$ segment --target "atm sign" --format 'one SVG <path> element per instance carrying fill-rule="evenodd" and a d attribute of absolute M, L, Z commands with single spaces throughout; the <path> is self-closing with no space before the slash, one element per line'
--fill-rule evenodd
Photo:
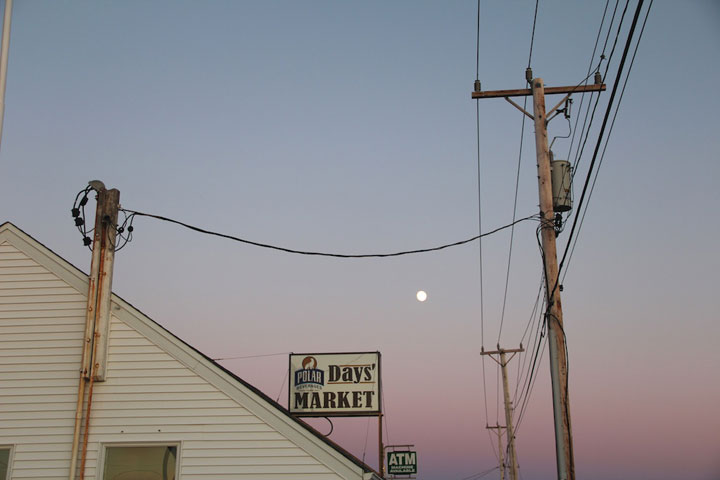
<path fill-rule="evenodd" d="M 387 473 L 399 475 L 408 474 L 417 474 L 417 453 L 413 451 L 393 451 L 387 453 Z"/>

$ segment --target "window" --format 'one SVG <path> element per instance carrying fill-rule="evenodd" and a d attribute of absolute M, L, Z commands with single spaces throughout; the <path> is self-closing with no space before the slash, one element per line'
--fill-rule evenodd
<path fill-rule="evenodd" d="M 177 446 L 154 445 L 152 446 L 110 446 L 106 447 L 104 466 L 103 480 L 175 480 L 176 476 L 177 452 Z"/>
<path fill-rule="evenodd" d="M 7 447 L 0 447 L 0 480 L 7 480 L 8 476 L 11 449 Z"/>

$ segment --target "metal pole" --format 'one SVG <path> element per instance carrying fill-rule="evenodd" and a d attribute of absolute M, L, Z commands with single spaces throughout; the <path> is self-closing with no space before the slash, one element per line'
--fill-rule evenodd
<path fill-rule="evenodd" d="M 1 145 L 4 118 L 6 85 L 9 48 L 11 24 L 12 8 L 12 0 L 6 0 L 4 14 L 3 28 L 1 45 L 0 46 L 0 143 Z"/>
<path fill-rule="evenodd" d="M 379 443 L 379 469 L 380 477 L 384 479 L 384 447 L 382 437 L 382 419 L 383 415 L 381 411 L 378 416 L 379 425 L 378 429 Z"/>
<path fill-rule="evenodd" d="M 507 373 L 507 363 L 505 351 L 501 349 L 500 354 L 501 363 L 500 363 L 503 381 L 504 399 L 505 406 L 506 426 L 507 443 L 509 447 L 509 451 L 511 468 L 511 476 L 512 480 L 517 480 L 518 475 L 517 462 L 517 457 L 515 448 L 514 433 L 512 422 L 512 404 L 510 400 Z"/>
<path fill-rule="evenodd" d="M 572 453 L 572 439 L 570 423 L 569 402 L 567 387 L 567 362 L 564 337 L 562 308 L 558 283 L 558 268 L 550 167 L 544 87 L 542 78 L 535 78 L 532 82 L 533 104 L 540 207 L 541 234 L 548 307 L 546 318 L 549 332 L 548 341 L 549 346 L 555 432 L 557 470 L 558 480 L 575 480 L 574 461 Z"/>

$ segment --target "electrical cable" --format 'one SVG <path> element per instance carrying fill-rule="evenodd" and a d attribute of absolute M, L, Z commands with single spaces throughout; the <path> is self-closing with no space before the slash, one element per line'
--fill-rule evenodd
<path fill-rule="evenodd" d="M 529 374 L 529 367 L 526 374 L 520 373 L 525 371 L 527 366 L 527 359 L 532 356 L 534 349 L 535 342 L 537 339 L 538 332 L 536 327 L 534 338 L 528 342 L 525 342 L 525 338 L 529 330 L 533 320 L 537 318 L 537 313 L 540 306 L 540 300 L 544 282 L 544 278 L 541 277 L 537 295 L 531 313 L 520 341 L 521 346 L 523 344 L 531 346 L 532 350 L 529 352 L 520 352 L 521 359 L 518 363 L 518 372 L 513 399 L 513 404 L 517 405 L 517 401 L 521 383 L 524 383 L 523 379 Z M 544 300 L 543 298 L 542 306 L 544 306 Z"/>
<path fill-rule="evenodd" d="M 239 359 L 246 359 L 266 357 L 288 355 L 292 352 L 279 352 L 281 353 L 263 354 L 254 355 L 240 356 L 232 356 L 213 358 L 211 359 L 214 361 L 232 360 Z"/>
<path fill-rule="evenodd" d="M 575 174 L 579 169 L 580 161 L 584 152 L 585 146 L 589 137 L 596 110 L 600 99 L 599 91 L 596 96 L 589 122 L 588 121 L 589 105 L 586 111 L 585 117 L 579 139 L 585 137 L 582 142 L 579 141 L 574 160 L 573 178 L 574 179 Z M 608 29 L 601 54 L 601 61 L 605 57 L 605 53 L 612 29 L 619 4 L 619 0 L 616 0 L 616 4 L 613 13 Z M 628 4 L 626 5 L 619 23 L 615 41 L 616 42 L 620 32 Z M 612 52 L 606 64 L 605 73 L 602 78 L 606 78 L 607 74 L 612 58 Z M 590 97 L 588 104 L 592 102 L 592 95 L 595 95 L 594 91 Z"/>
<path fill-rule="evenodd" d="M 534 11 L 533 24 L 531 38 L 529 55 L 527 68 L 529 69 L 531 66 L 531 62 L 533 50 L 534 41 L 536 25 L 537 13 L 538 12 L 539 0 L 536 0 L 535 10 Z"/>
<path fill-rule="evenodd" d="M 539 352 L 542 350 L 541 346 L 545 336 L 545 332 L 547 327 L 546 313 L 540 318 L 545 318 L 545 321 L 539 321 L 537 326 L 542 327 L 539 331 L 539 337 L 537 345 L 533 351 L 534 358 L 528 375 L 523 383 L 524 385 L 520 393 L 521 408 L 520 413 L 521 415 L 525 407 L 528 402 L 536 376 L 535 374 L 538 357 Z M 540 232 L 543 227 L 541 224 L 536 231 L 536 238 L 542 261 L 543 269 L 543 276 L 545 292 L 548 293 L 548 284 L 545 258 L 540 239 Z M 549 307 L 550 303 L 549 300 L 550 296 L 545 296 L 543 304 Z"/>
<path fill-rule="evenodd" d="M 276 399 L 276 403 L 279 403 L 286 382 L 289 377 L 290 373 L 290 369 L 288 367 L 288 369 L 285 375 L 284 375 L 278 395 Z M 290 408 L 290 406 L 287 407 Z"/>
<path fill-rule="evenodd" d="M 617 105 L 600 158 L 597 169 L 595 173 L 588 197 L 588 200 L 583 211 L 575 238 L 566 263 L 561 282 L 563 282 L 568 271 L 570 262 L 574 252 L 589 205 L 594 190 L 598 175 L 604 159 L 606 150 L 611 136 L 620 106 L 622 102 L 627 84 L 634 62 L 640 42 L 642 38 L 648 17 L 654 0 L 650 1 L 635 47 L 628 70 L 623 85 Z"/>
<path fill-rule="evenodd" d="M 497 343 L 500 343 L 504 322 L 504 318 L 506 309 L 506 305 L 509 283 L 514 236 L 514 227 L 511 227 L 506 275 L 501 314 L 500 325 L 498 335 Z M 512 221 L 514 222 L 516 218 L 521 163 L 523 148 L 523 144 L 526 115 L 522 114 L 519 151 L 517 164 L 515 186 Z M 524 96 L 523 110 L 525 110 L 527 105 L 527 96 Z"/>
<path fill-rule="evenodd" d="M 476 80 L 479 80 L 479 62 L 480 40 L 480 0 L 477 0 L 477 18 L 476 51 Z"/>
<path fill-rule="evenodd" d="M 479 115 L 479 101 L 476 100 L 476 139 L 477 173 L 478 205 L 478 231 L 481 232 L 482 224 L 480 178 L 480 138 Z M 484 351 L 484 330 L 483 297 L 482 254 L 482 245 L 480 241 L 479 250 L 480 293 L 480 325 L 481 347 Z M 477 7 L 476 51 L 476 67 L 475 90 L 479 89 L 480 82 L 479 77 L 480 39 L 480 0 L 477 0 Z M 486 427 L 488 426 L 487 394 L 485 361 L 484 356 L 481 356 L 481 362 L 484 404 Z M 492 447 L 493 443 L 492 436 L 488 430 L 489 439 Z M 494 452 L 494 447 L 490 449 Z"/>
<path fill-rule="evenodd" d="M 540 349 L 545 335 L 545 329 L 542 315 L 538 315 L 536 325 L 534 329 L 534 337 L 530 343 L 531 347 L 529 354 L 524 357 L 522 369 L 526 372 L 522 376 L 522 387 L 519 392 L 516 390 L 513 400 L 515 405 L 520 405 L 526 402 L 530 395 L 531 386 L 533 382 L 538 353 L 538 349 Z M 532 357 L 532 362 L 526 362 Z M 543 300 L 543 306 L 546 304 Z"/>
<path fill-rule="evenodd" d="M 197 232 L 219 237 L 258 247 L 290 253 L 311 256 L 318 256 L 340 258 L 384 258 L 432 252 L 454 247 L 469 243 L 489 235 L 496 233 L 512 226 L 511 224 L 505 225 L 490 231 L 464 240 L 429 248 L 402 251 L 390 253 L 358 254 L 345 254 L 297 250 L 253 241 L 234 236 L 205 229 L 163 216 L 125 209 L 120 209 L 134 216 L 140 216 L 147 217 L 179 225 Z M 535 214 L 516 220 L 515 224 L 539 217 Z"/>
<path fill-rule="evenodd" d="M 483 477 L 493 472 L 499 468 L 500 467 L 496 466 L 492 468 L 469 476 L 461 479 L 459 480 L 478 480 Z"/>
<path fill-rule="evenodd" d="M 592 175 L 604 134 L 612 108 L 629 50 L 642 7 L 644 0 L 639 0 L 627 38 L 611 94 L 599 133 L 598 138 L 587 174 L 578 206 L 576 211 L 580 212 L 582 209 L 590 180 Z M 561 260 L 558 266 L 558 276 L 554 281 L 553 287 L 549 290 L 549 294 L 548 298 L 553 298 L 554 292 L 559 283 L 559 276 L 567 256 L 578 222 L 579 214 L 575 214 L 573 222 L 566 246 Z"/>
<path fill-rule="evenodd" d="M 369 428 L 371 417 L 368 417 L 368 421 L 366 427 L 366 434 L 364 446 L 363 450 L 362 461 L 364 464 L 365 460 L 367 446 L 367 443 L 369 435 Z"/>
<path fill-rule="evenodd" d="M 517 431 L 520 425 L 528 404 L 537 379 L 537 366 L 542 359 L 547 341 L 547 324 L 544 320 L 546 315 L 541 315 L 538 319 L 534 345 L 531 355 L 533 359 L 527 374 L 523 383 L 523 387 L 518 398 L 516 405 L 520 405 L 519 412 L 516 413 L 515 431 Z"/>
<path fill-rule="evenodd" d="M 480 169 L 480 125 L 479 100 L 476 100 L 476 138 L 477 172 L 478 206 L 478 232 L 482 232 L 481 184 Z M 493 437 L 488 428 L 488 416 L 485 356 L 481 354 L 482 385 L 483 383 L 483 397 L 487 432 L 491 447 L 491 449 L 499 462 L 499 459 L 495 453 L 494 442 Z M 484 317 L 483 310 L 484 306 L 483 289 L 482 241 L 480 239 L 479 244 L 480 299 L 480 311 L 481 349 L 484 350 Z M 480 0 L 477 0 L 477 20 L 476 43 L 476 67 L 475 90 L 480 90 L 479 70 L 480 48 Z"/>
<path fill-rule="evenodd" d="M 531 395 L 538 377 L 538 376 L 534 374 L 531 378 L 532 382 L 529 387 L 524 398 L 520 411 L 517 417 L 515 428 L 515 433 L 516 435 L 520 427 L 525 416 Z M 540 353 L 540 357 L 535 359 L 539 362 L 542 362 L 548 339 L 547 335 L 543 335 L 541 338 L 541 344 L 537 346 Z"/>
<path fill-rule="evenodd" d="M 592 51 L 588 68 L 587 74 L 589 78 L 594 61 L 595 55 L 601 34 L 610 0 L 606 0 L 605 6 L 598 31 L 596 38 L 595 44 Z M 580 104 L 578 110 L 578 114 L 576 117 L 575 126 L 574 126 L 571 140 L 567 155 L 568 161 L 570 158 L 577 128 L 577 123 L 578 123 L 584 102 L 585 91 L 581 95 Z M 592 99 L 592 94 L 596 92 L 591 92 L 590 102 Z M 585 84 L 587 84 L 586 80 Z"/>

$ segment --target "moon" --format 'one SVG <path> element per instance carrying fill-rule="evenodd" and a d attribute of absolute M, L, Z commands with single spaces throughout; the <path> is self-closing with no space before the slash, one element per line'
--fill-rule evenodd
<path fill-rule="evenodd" d="M 425 291 L 421 290 L 419 290 L 416 295 L 417 300 L 421 302 L 422 302 L 426 301 L 427 297 L 427 293 Z"/>

